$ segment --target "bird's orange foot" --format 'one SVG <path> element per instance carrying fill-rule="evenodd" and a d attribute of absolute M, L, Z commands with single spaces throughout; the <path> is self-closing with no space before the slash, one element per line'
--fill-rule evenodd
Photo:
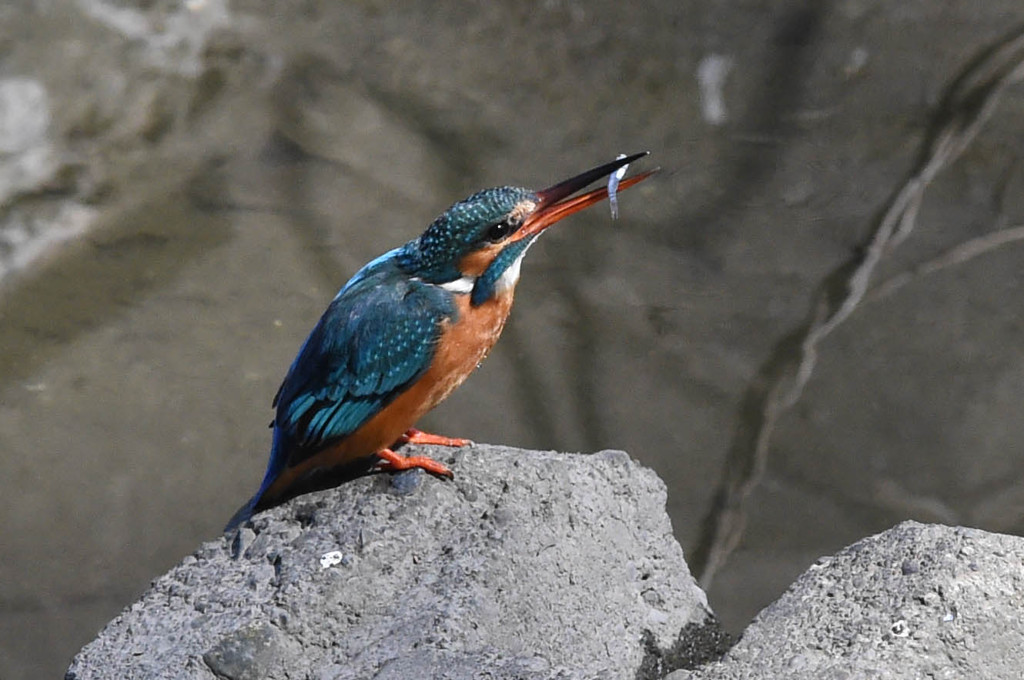
<path fill-rule="evenodd" d="M 451 479 L 455 476 L 447 466 L 426 456 L 403 456 L 385 448 L 375 453 L 381 460 L 377 467 L 380 471 L 395 472 L 415 468 L 419 468 L 435 475 Z"/>
<path fill-rule="evenodd" d="M 413 444 L 436 445 L 452 447 L 462 447 L 469 446 L 473 444 L 472 440 L 461 438 L 454 438 L 433 434 L 427 433 L 415 428 L 411 428 L 401 436 L 396 444 Z"/>

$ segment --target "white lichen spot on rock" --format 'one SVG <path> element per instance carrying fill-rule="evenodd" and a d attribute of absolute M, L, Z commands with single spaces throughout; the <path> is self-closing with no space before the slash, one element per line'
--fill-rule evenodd
<path fill-rule="evenodd" d="M 37 80 L 20 76 L 0 80 L 0 156 L 4 160 L 0 165 L 0 206 L 8 203 L 12 197 L 24 191 L 32 189 L 49 180 L 56 171 L 58 164 L 52 145 L 47 135 L 51 119 L 50 106 L 46 88 Z"/>
<path fill-rule="evenodd" d="M 340 564 L 343 560 L 343 552 L 336 550 L 334 551 L 330 551 L 324 554 L 320 558 L 321 569 L 326 569 Z"/>
<path fill-rule="evenodd" d="M 870 54 L 868 50 L 862 46 L 858 46 L 851 51 L 844 67 L 844 74 L 848 77 L 852 77 L 861 73 L 866 66 L 869 60 Z"/>
<path fill-rule="evenodd" d="M 724 96 L 724 86 L 726 79 L 733 67 L 733 59 L 727 56 L 713 53 L 703 58 L 700 62 L 697 69 L 697 76 L 700 93 L 702 116 L 707 123 L 717 126 L 725 123 L 728 116 Z"/>
<path fill-rule="evenodd" d="M 46 90 L 40 82 L 34 79 L 21 77 L 14 77 L 0 80 L 0 153 L 7 154 L 24 152 L 44 140 L 50 121 L 50 112 Z"/>
<path fill-rule="evenodd" d="M 893 623 L 890 628 L 890 632 L 894 637 L 898 637 L 900 638 L 909 636 L 910 629 L 907 623 L 903 618 Z"/>

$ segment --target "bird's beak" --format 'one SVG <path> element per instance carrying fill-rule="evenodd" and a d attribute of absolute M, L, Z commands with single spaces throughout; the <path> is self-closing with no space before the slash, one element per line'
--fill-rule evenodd
<path fill-rule="evenodd" d="M 649 152 L 641 152 L 615 160 L 592 169 L 540 191 L 536 192 L 537 206 L 513 236 L 511 240 L 515 241 L 535 235 L 564 218 L 608 197 L 608 187 L 603 187 L 572 198 L 570 196 L 594 182 L 647 155 Z M 659 170 L 657 168 L 621 180 L 618 185 L 618 191 L 624 190 L 646 179 Z"/>

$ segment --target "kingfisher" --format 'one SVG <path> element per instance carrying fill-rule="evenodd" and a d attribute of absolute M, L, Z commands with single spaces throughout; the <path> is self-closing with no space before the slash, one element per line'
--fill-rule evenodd
<path fill-rule="evenodd" d="M 420 236 L 364 265 L 339 291 L 301 347 L 275 397 L 272 445 L 267 470 L 257 493 L 228 521 L 227 532 L 259 512 L 306 492 L 329 487 L 375 470 L 392 471 L 419 468 L 439 477 L 454 477 L 449 467 L 424 455 L 406 456 L 393 450 L 404 444 L 431 444 L 456 447 L 470 445 L 468 440 L 429 434 L 414 428 L 415 423 L 459 386 L 489 353 L 503 329 L 511 307 L 524 255 L 544 230 L 564 218 L 640 182 L 657 172 L 653 169 L 618 181 L 622 168 L 648 154 L 643 152 L 616 159 L 539 191 L 507 186 L 485 189 L 449 207 Z M 615 172 L 615 183 L 575 196 L 587 186 Z"/>

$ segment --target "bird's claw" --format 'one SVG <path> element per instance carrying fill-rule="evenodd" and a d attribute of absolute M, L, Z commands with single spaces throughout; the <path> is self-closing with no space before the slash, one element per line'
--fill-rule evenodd
<path fill-rule="evenodd" d="M 407 444 L 436 445 L 459 448 L 474 445 L 471 440 L 463 438 L 455 438 L 439 435 L 427 433 L 415 428 L 410 428 L 398 440 L 397 444 Z"/>
<path fill-rule="evenodd" d="M 376 466 L 378 470 L 385 472 L 397 472 L 409 469 L 419 468 L 437 476 L 453 479 L 455 475 L 447 466 L 426 456 L 404 456 L 387 449 L 383 449 L 376 454 L 382 461 Z"/>

